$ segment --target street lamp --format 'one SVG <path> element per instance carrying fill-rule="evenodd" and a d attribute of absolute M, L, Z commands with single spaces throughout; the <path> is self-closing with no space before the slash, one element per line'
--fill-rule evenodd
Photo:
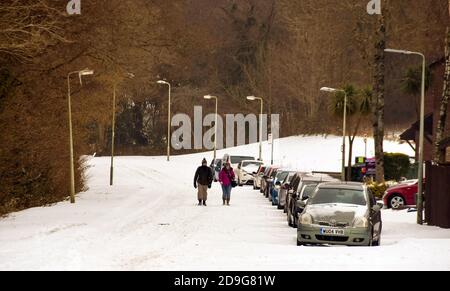
<path fill-rule="evenodd" d="M 171 124 L 171 84 L 168 82 L 161 80 L 160 80 L 156 82 L 158 83 L 156 84 L 168 85 L 169 90 L 168 95 L 168 117 L 167 136 L 167 161 L 170 161 L 170 142 Z"/>
<path fill-rule="evenodd" d="M 80 85 L 82 85 L 82 76 L 94 75 L 94 71 L 87 69 L 71 72 L 67 75 L 68 95 L 68 109 L 69 131 L 69 142 L 70 164 L 70 202 L 75 204 L 75 188 L 74 165 L 74 160 L 73 139 L 72 119 L 71 100 L 71 96 L 70 77 L 75 74 L 79 74 L 78 75 L 80 81 Z"/>
<path fill-rule="evenodd" d="M 215 127 L 214 144 L 214 156 L 213 160 L 214 162 L 216 158 L 217 142 L 217 131 L 218 113 L 218 97 L 209 95 L 205 95 L 204 98 L 204 99 L 209 100 L 215 99 Z"/>
<path fill-rule="evenodd" d="M 263 98 L 252 96 L 247 96 L 246 99 L 250 101 L 254 101 L 259 100 L 260 102 L 260 115 L 259 134 L 259 160 L 262 161 L 262 141 L 263 137 L 262 132 L 263 114 L 263 105 L 264 101 Z"/>
<path fill-rule="evenodd" d="M 419 163 L 418 172 L 418 185 L 417 208 L 417 224 L 423 224 L 423 173 L 424 151 L 424 146 L 425 116 L 425 99 L 426 65 L 426 59 L 424 54 L 418 52 L 414 52 L 405 50 L 389 49 L 385 49 L 385 52 L 390 53 L 394 53 L 408 55 L 417 55 L 422 57 L 422 72 L 421 91 L 420 114 L 420 121 L 419 144 L 419 158 L 418 165 Z"/>
<path fill-rule="evenodd" d="M 113 180 L 114 170 L 113 171 L 114 165 L 114 157 L 115 137 L 115 129 L 116 109 L 116 95 L 117 83 L 114 83 L 113 88 L 113 97 L 112 118 L 112 125 L 111 146 L 111 155 L 110 176 L 110 186 L 114 185 L 113 184 Z M 127 73 L 126 76 L 131 79 L 135 77 L 136 76 L 132 73 Z"/>
<path fill-rule="evenodd" d="M 347 107 L 347 93 L 345 90 L 326 87 L 322 87 L 319 91 L 331 93 L 343 92 L 345 96 L 344 98 L 343 127 L 343 131 L 342 152 L 342 160 L 341 173 L 341 177 L 342 181 L 346 181 L 345 168 L 345 148 L 346 128 Z"/>

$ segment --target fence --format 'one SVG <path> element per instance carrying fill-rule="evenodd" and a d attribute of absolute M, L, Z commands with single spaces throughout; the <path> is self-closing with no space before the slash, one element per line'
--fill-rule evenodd
<path fill-rule="evenodd" d="M 428 225 L 438 226 L 444 228 L 450 228 L 450 166 L 438 166 L 428 163 L 426 167 L 426 176 L 425 199 L 425 217 Z"/>

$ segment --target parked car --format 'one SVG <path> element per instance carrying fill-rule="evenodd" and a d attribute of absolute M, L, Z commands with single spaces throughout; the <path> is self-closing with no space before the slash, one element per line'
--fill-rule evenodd
<path fill-rule="evenodd" d="M 253 172 L 257 171 L 260 166 L 262 165 L 262 161 L 248 160 L 242 160 L 238 165 L 237 169 L 235 169 L 235 174 L 237 178 L 238 182 L 238 185 L 241 186 L 248 184 L 254 184 L 254 177 Z"/>
<path fill-rule="evenodd" d="M 277 174 L 279 167 L 271 166 L 269 173 L 269 174 L 265 180 L 264 185 L 264 193 L 265 197 L 269 199 L 270 202 L 272 199 L 271 191 L 274 185 L 275 184 L 273 184 Z"/>
<path fill-rule="evenodd" d="M 307 185 L 312 185 L 316 186 L 321 183 L 326 182 L 333 182 L 338 180 L 327 175 L 319 174 L 310 174 L 299 172 L 301 173 L 297 173 L 293 180 L 292 185 L 292 189 L 288 193 L 286 207 L 287 221 L 289 226 L 297 227 L 298 218 L 296 209 L 297 205 L 297 201 L 304 186 Z"/>
<path fill-rule="evenodd" d="M 216 183 L 218 180 L 218 176 L 220 172 L 222 164 L 222 159 L 217 159 L 213 160 L 210 166 L 211 170 L 213 174 L 214 180 Z"/>
<path fill-rule="evenodd" d="M 254 181 L 253 188 L 254 190 L 258 190 L 261 188 L 261 184 L 262 178 L 267 167 L 263 165 L 260 165 L 260 166 L 256 172 L 254 174 Z"/>
<path fill-rule="evenodd" d="M 226 162 L 230 162 L 231 166 L 233 169 L 237 169 L 239 163 L 245 160 L 256 160 L 254 157 L 250 156 L 240 156 L 225 154 L 223 158 L 222 157 L 222 162 L 223 166 Z"/>
<path fill-rule="evenodd" d="M 303 202 L 304 210 L 301 215 L 298 222 L 297 237 L 297 245 L 314 244 L 330 244 L 364 246 L 380 246 L 382 226 L 381 211 L 383 204 L 376 204 L 376 199 L 364 184 L 351 182 L 330 182 L 320 184 L 316 189 L 314 193 L 307 203 Z"/>
<path fill-rule="evenodd" d="M 288 192 L 291 188 L 291 183 L 296 173 L 297 172 L 290 172 L 283 182 L 281 182 L 280 188 L 278 191 L 278 209 L 282 209 L 286 210 L 286 208 L 285 208 Z"/>
<path fill-rule="evenodd" d="M 291 175 L 292 177 L 295 173 L 295 171 L 287 169 L 279 169 L 272 184 L 273 185 L 271 191 L 271 197 L 272 205 L 275 206 L 279 206 L 279 194 L 281 191 L 282 185 L 284 185 L 284 181 Z M 277 207 L 281 210 L 282 208 Z"/>
<path fill-rule="evenodd" d="M 414 206 L 416 205 L 416 196 L 418 192 L 418 180 L 409 180 L 401 183 L 386 190 L 383 196 L 383 201 L 387 208 L 398 209 L 402 207 L 407 205 Z"/>
<path fill-rule="evenodd" d="M 264 194 L 265 196 L 265 193 L 267 181 L 272 173 L 272 172 L 275 168 L 272 166 L 267 166 L 266 170 L 265 170 L 261 180 L 261 183 L 260 192 Z"/>

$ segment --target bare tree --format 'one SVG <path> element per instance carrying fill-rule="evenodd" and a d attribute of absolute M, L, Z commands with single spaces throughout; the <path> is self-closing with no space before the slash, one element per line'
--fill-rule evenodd
<path fill-rule="evenodd" d="M 31 59 L 37 54 L 41 52 L 48 46 L 57 42 L 64 41 L 68 41 L 64 36 L 64 32 L 61 27 L 63 16 L 60 10 L 53 7 L 49 0 L 2 0 L 0 3 L 0 55 L 11 57 L 20 61 L 26 61 Z"/>
<path fill-rule="evenodd" d="M 439 113 L 439 117 L 436 134 L 434 148 L 434 161 L 437 163 L 441 162 L 443 158 L 439 149 L 440 143 L 445 137 L 444 135 L 446 126 L 447 114 L 448 104 L 450 97 L 450 28 L 447 26 L 446 46 L 445 51 L 445 73 L 444 78 L 443 93 Z"/>

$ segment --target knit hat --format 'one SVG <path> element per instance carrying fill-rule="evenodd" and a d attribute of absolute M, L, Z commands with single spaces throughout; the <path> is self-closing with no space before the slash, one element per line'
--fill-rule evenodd
<path fill-rule="evenodd" d="M 203 158 L 202 163 L 203 164 L 207 164 L 207 162 L 206 158 Z"/>

